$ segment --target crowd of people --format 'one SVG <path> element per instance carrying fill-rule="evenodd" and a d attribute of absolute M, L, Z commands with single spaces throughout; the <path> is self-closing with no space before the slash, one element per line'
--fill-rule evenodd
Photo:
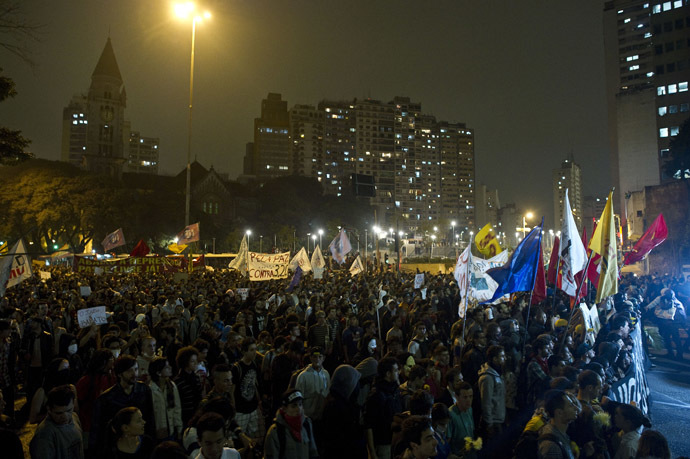
<path fill-rule="evenodd" d="M 24 457 L 17 433 L 21 422 L 37 424 L 29 449 L 34 458 L 321 458 L 602 458 L 625 459 L 640 457 L 671 458 L 667 442 L 637 405 L 613 401 L 609 388 L 628 373 L 637 349 L 630 335 L 641 319 L 657 327 L 670 355 L 681 360 L 689 342 L 681 339 L 689 290 L 683 280 L 666 277 L 623 277 L 618 294 L 597 305 L 601 327 L 597 334 L 577 313 L 571 316 L 570 299 L 557 291 L 540 304 L 529 305 L 529 294 L 517 295 L 497 305 L 471 305 L 462 318 L 457 311 L 462 294 L 452 274 L 427 275 L 421 289 L 414 289 L 414 274 L 380 269 L 352 277 L 346 270 L 326 271 L 320 280 L 307 273 L 293 290 L 286 289 L 289 279 L 251 283 L 237 271 L 200 271 L 178 280 L 164 274 L 80 274 L 54 267 L 48 279 L 33 278 L 9 289 L 0 300 L 0 428 L 4 458 Z M 106 306 L 108 323 L 80 328 L 77 313 L 80 309 Z M 15 410 L 15 401 L 26 396 L 23 410 Z"/>

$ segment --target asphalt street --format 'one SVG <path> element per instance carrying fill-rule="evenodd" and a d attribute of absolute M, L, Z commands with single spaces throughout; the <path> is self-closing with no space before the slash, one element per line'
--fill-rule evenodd
<path fill-rule="evenodd" d="M 686 353 L 683 362 L 674 361 L 658 355 L 653 361 L 657 367 L 649 369 L 647 374 L 651 395 L 650 417 L 652 422 L 652 428 L 659 431 L 667 438 L 671 451 L 671 457 L 676 458 L 680 456 L 690 456 L 690 354 Z"/>

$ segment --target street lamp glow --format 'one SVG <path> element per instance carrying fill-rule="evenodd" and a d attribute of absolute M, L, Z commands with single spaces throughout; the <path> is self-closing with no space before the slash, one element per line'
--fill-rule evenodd
<path fill-rule="evenodd" d="M 252 234 L 252 231 L 248 229 L 248 231 L 247 229 L 245 233 L 248 237 L 249 236 Z"/>
<path fill-rule="evenodd" d="M 527 212 L 525 215 L 526 219 L 532 219 L 534 215 L 533 214 L 532 212 Z"/>
<path fill-rule="evenodd" d="M 451 225 L 452 227 L 456 226 L 456 222 L 453 220 L 452 222 L 451 220 Z"/>
<path fill-rule="evenodd" d="M 174 9 L 175 13 L 179 18 L 184 19 L 188 18 L 190 14 L 194 11 L 195 7 L 194 2 L 188 2 L 184 3 L 179 3 L 174 5 Z"/>

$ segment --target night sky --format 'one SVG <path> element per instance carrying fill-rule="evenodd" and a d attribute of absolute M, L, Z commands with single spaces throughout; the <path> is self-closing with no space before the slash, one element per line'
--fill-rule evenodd
<path fill-rule="evenodd" d="M 475 130 L 476 181 L 498 189 L 501 203 L 515 202 L 519 207 L 547 216 L 547 229 L 552 221 L 551 171 L 571 152 L 583 169 L 585 193 L 604 197 L 610 188 L 605 99 L 602 20 L 603 2 L 562 0 L 479 1 L 277 0 L 270 1 L 220 0 L 205 3 L 214 17 L 197 28 L 193 141 L 192 153 L 202 164 L 235 177 L 241 173 L 246 142 L 252 141 L 253 118 L 260 116 L 260 102 L 270 92 L 280 92 L 291 108 L 295 103 L 316 105 L 321 99 L 370 98 L 388 101 L 398 94 L 421 103 L 423 112 L 451 122 L 463 122 Z M 60 157 L 62 111 L 74 94 L 86 92 L 96 63 L 110 34 L 128 95 L 126 116 L 142 135 L 160 138 L 160 166 L 162 174 L 175 174 L 184 168 L 186 155 L 191 25 L 174 17 L 171 2 L 156 0 L 73 0 L 67 1 L 21 0 L 22 8 L 30 20 L 42 25 L 39 42 L 29 44 L 36 66 L 31 66 L 0 49 L 0 68 L 17 83 L 18 97 L 0 104 L 0 124 L 21 131 L 33 141 L 31 149 L 39 158 L 56 159 Z"/>

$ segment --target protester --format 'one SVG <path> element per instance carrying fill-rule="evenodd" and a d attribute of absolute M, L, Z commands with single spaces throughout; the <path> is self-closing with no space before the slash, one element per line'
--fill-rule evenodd
<path fill-rule="evenodd" d="M 502 457 L 515 447 L 522 430 L 533 433 L 529 458 L 538 456 L 539 426 L 550 425 L 552 418 L 538 405 L 548 389 L 572 390 L 573 381 L 581 377 L 577 392 L 583 411 L 571 424 L 571 430 L 582 420 L 584 427 L 569 435 L 581 457 L 591 457 L 605 450 L 613 458 L 619 448 L 614 441 L 602 441 L 611 431 L 592 427 L 606 422 L 598 406 L 622 392 L 607 389 L 624 383 L 636 365 L 634 337 L 639 329 L 639 312 L 661 295 L 661 288 L 681 288 L 673 278 L 622 278 L 620 289 L 635 293 L 600 305 L 603 329 L 597 334 L 576 308 L 570 328 L 563 317 L 566 298 L 551 298 L 530 307 L 524 295 L 491 307 L 469 303 L 466 325 L 461 319 L 449 330 L 460 292 L 451 274 L 425 275 L 426 299 L 415 291 L 413 274 L 378 271 L 351 276 L 337 265 L 324 271 L 323 281 L 306 272 L 291 294 L 284 294 L 285 282 L 276 280 L 250 284 L 236 272 L 195 272 L 176 284 L 168 274 L 123 273 L 99 276 L 53 268 L 51 280 L 31 279 L 9 289 L 0 302 L 0 314 L 14 322 L 6 327 L 0 319 L 0 379 L 5 393 L 29 390 L 56 383 L 23 379 L 36 373 L 36 365 L 48 366 L 53 357 L 50 342 L 58 344 L 59 370 L 69 369 L 68 381 L 78 374 L 79 413 L 87 443 L 106 447 L 104 427 L 121 408 L 136 407 L 143 413 L 145 431 L 154 438 L 179 441 L 181 427 L 174 418 L 176 404 L 169 388 L 176 386 L 187 417 L 219 397 L 227 404 L 224 440 L 253 455 L 265 447 L 264 422 L 283 408 L 282 395 L 292 385 L 301 390 L 306 417 L 321 418 L 310 433 L 322 457 L 366 457 L 386 457 L 386 446 L 392 448 L 391 421 L 398 416 L 401 429 L 406 417 L 430 410 L 429 396 L 449 410 L 445 436 L 451 454 L 488 457 L 500 441 Z M 100 304 L 110 313 L 105 325 L 77 327 L 76 311 Z M 150 389 L 141 383 L 139 365 L 156 369 Z M 169 367 L 189 384 L 186 391 L 166 378 Z M 684 344 L 668 334 L 673 355 L 682 354 Z M 621 420 L 620 437 L 633 437 L 626 420 Z M 78 285 L 90 285 L 91 296 L 80 298 Z M 74 355 L 79 356 L 87 370 L 71 368 Z M 504 345 L 505 365 L 491 348 Z M 259 336 L 262 350 L 241 337 Z M 495 391 L 498 380 L 505 389 L 504 402 Z M 451 368 L 449 348 L 462 364 Z M 414 356 L 402 347 L 412 337 Z M 390 335 L 384 348 L 377 331 Z M 438 435 L 439 453 L 445 452 L 444 438 Z M 197 432 L 185 431 L 185 445 L 192 434 L 196 444 Z M 309 362 L 302 361 L 305 344 L 309 347 Z M 182 349 L 187 361 L 173 361 Z M 234 292 L 249 286 L 246 298 Z M 593 371 L 601 382 L 587 383 Z M 649 309 L 655 323 L 658 304 Z M 209 385 L 201 379 L 209 368 Z M 87 454 L 93 458 L 100 451 L 92 448 Z M 321 344 L 321 358 L 317 359 L 316 344 Z M 443 430 L 443 418 L 433 424 Z M 113 356 L 119 357 L 112 375 Z M 343 364 L 356 361 L 357 369 Z M 599 445 L 594 453 L 586 445 Z M 491 422 L 495 412 L 504 414 Z M 526 426 L 531 415 L 536 421 Z"/>
<path fill-rule="evenodd" d="M 282 398 L 282 405 L 276 414 L 276 418 L 267 432 L 264 453 L 266 459 L 277 459 L 286 458 L 305 459 L 319 457 L 314 437 L 312 421 L 304 413 L 302 405 L 303 397 L 300 391 L 293 389 L 286 392 Z"/>
<path fill-rule="evenodd" d="M 37 428 L 31 441 L 30 446 L 31 457 L 37 458 L 60 459 L 84 459 L 83 439 L 78 417 L 74 411 L 74 402 L 75 396 L 73 388 L 68 385 L 53 387 L 47 395 L 47 415 Z"/>

